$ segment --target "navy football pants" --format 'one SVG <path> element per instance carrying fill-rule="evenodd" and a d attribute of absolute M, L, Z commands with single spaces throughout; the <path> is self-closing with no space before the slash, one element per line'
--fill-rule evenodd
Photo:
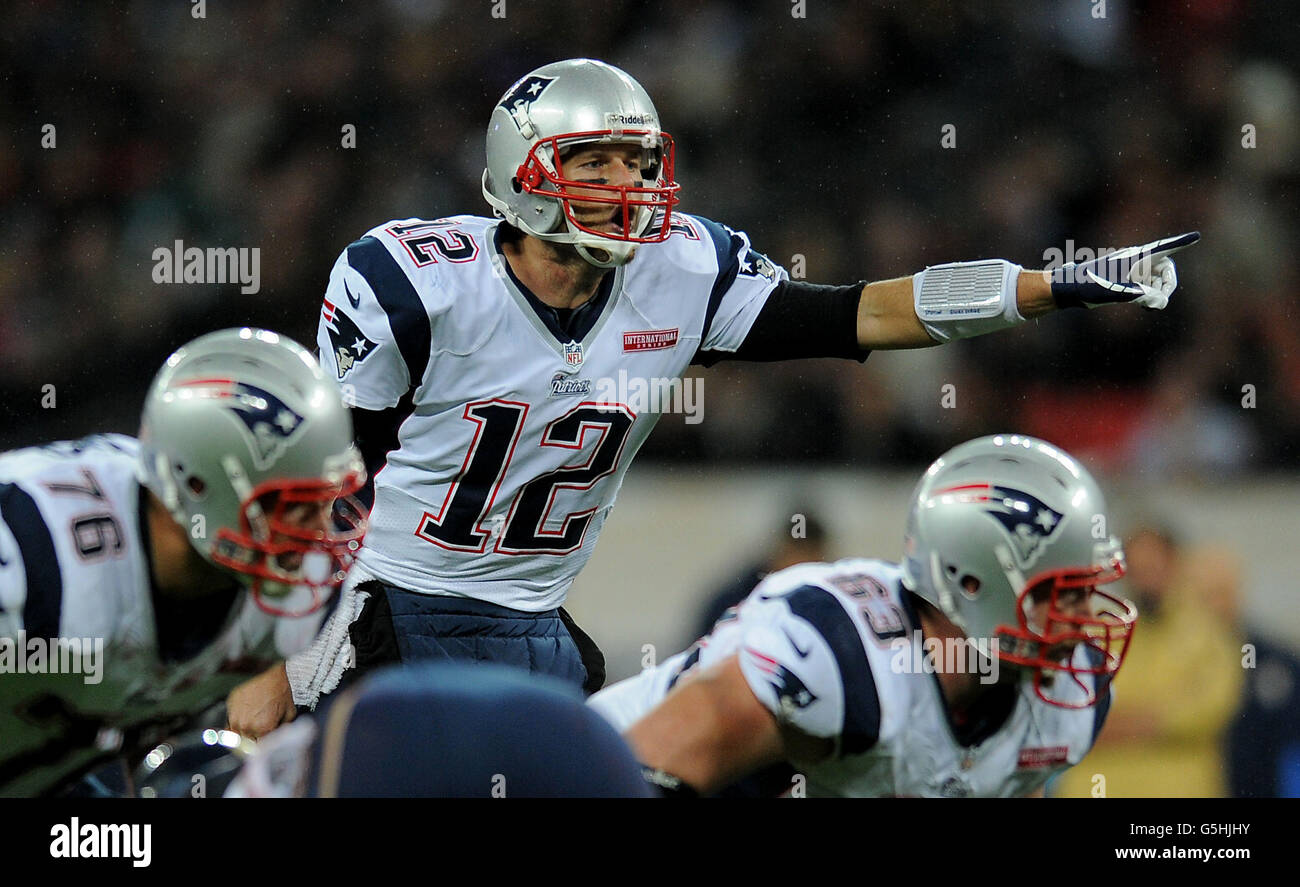
<path fill-rule="evenodd" d="M 493 662 L 560 679 L 592 694 L 603 685 L 605 677 L 604 658 L 597 646 L 572 620 L 562 608 L 532 614 L 473 599 L 421 594 L 372 580 L 357 587 L 370 594 L 358 619 L 350 626 L 350 639 L 356 651 L 356 667 L 348 676 L 354 679 L 375 668 L 386 664 L 445 661 Z"/>

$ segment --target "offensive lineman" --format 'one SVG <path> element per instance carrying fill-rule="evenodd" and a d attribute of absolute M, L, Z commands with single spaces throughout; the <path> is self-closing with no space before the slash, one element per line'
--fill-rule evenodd
<path fill-rule="evenodd" d="M 223 698 L 235 681 L 218 673 L 243 656 L 265 663 L 300 649 L 312 638 L 318 619 L 276 620 L 274 615 L 302 615 L 318 607 L 342 578 L 360 540 L 361 523 L 343 531 L 334 521 L 334 499 L 358 490 L 365 475 L 339 389 L 303 347 L 266 330 L 232 329 L 201 336 L 174 353 L 158 373 L 147 395 L 139 439 L 111 433 L 0 454 L 0 668 L 0 797 L 58 792 L 91 766 L 135 748 Z"/>
<path fill-rule="evenodd" d="M 1091 747 L 1108 712 L 1111 680 L 1122 663 L 1137 614 L 1132 604 L 1099 589 L 1125 572 L 1118 540 L 1093 533 L 1105 511 L 1101 492 L 1086 470 L 1068 454 L 1042 441 L 1018 435 L 996 435 L 961 444 L 933 463 L 912 494 L 902 565 L 866 559 L 798 565 L 771 575 L 689 650 L 594 695 L 588 702 L 623 732 L 647 768 L 647 777 L 668 794 L 713 793 L 739 782 L 756 793 L 790 791 L 803 776 L 808 794 L 848 796 L 1021 796 L 1040 790 L 1052 775 L 1079 762 Z M 976 658 L 996 650 L 997 660 Z"/>
<path fill-rule="evenodd" d="M 678 213 L 673 144 L 646 92 L 627 73 L 598 61 L 579 59 L 545 65 L 517 81 L 496 105 L 489 121 L 483 191 L 496 216 L 397 220 L 378 226 L 344 250 L 332 269 L 318 332 L 321 362 L 344 386 L 364 458 L 375 479 L 370 534 L 332 620 L 311 651 L 247 684 L 231 709 L 232 727 L 261 735 L 337 686 L 344 673 L 398 660 L 477 658 L 511 663 L 597 689 L 603 681 L 603 659 L 560 608 L 577 573 L 589 558 L 628 466 L 659 416 L 634 398 L 608 394 L 613 379 L 678 380 L 690 364 L 828 357 L 863 360 L 872 349 L 918 348 L 1003 329 L 1063 307 L 1129 302 L 1163 309 L 1177 282 L 1170 254 L 1197 241 L 1193 232 L 1046 274 L 996 259 L 934 266 L 908 278 L 840 287 L 801 283 L 750 246 L 747 235 L 702 217 Z"/>

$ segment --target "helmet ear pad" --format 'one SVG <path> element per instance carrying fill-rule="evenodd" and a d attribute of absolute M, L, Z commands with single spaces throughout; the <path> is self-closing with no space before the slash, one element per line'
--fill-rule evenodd
<path fill-rule="evenodd" d="M 565 230 L 563 205 L 557 197 L 546 196 L 548 192 L 553 193 L 537 170 L 527 171 L 525 162 L 516 172 L 510 182 L 511 190 L 516 194 L 520 195 L 528 213 L 527 224 L 534 231 L 548 233 L 557 233 Z M 553 158 L 547 158 L 554 173 L 559 174 L 562 168 Z M 529 183 L 534 187 L 530 192 L 522 176 L 529 176 Z M 547 152 L 539 150 L 538 154 L 543 157 Z"/>
<path fill-rule="evenodd" d="M 527 192 L 519 174 L 522 169 L 511 176 L 507 186 L 512 199 L 494 204 L 502 216 L 513 226 L 533 235 L 564 232 L 565 228 L 563 207 L 559 199 L 545 196 L 546 190 Z M 484 169 L 483 188 L 485 194 L 496 192 L 496 184 L 490 170 Z"/>
<path fill-rule="evenodd" d="M 537 230 L 551 233 L 564 230 L 566 228 L 562 203 L 557 199 L 533 196 L 532 203 L 536 206 L 535 213 L 535 219 L 533 227 Z"/>

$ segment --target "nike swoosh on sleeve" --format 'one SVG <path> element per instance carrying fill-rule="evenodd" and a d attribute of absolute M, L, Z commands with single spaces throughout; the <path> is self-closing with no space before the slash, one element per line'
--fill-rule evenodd
<path fill-rule="evenodd" d="M 801 659 L 805 658 L 809 655 L 811 648 L 800 648 L 792 636 L 784 627 L 782 630 L 789 642 Z"/>

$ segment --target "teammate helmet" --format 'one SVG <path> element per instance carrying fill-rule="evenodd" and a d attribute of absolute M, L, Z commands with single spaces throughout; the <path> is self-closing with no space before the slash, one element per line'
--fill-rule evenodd
<path fill-rule="evenodd" d="M 270 331 L 245 328 L 221 330 L 195 339 L 171 355 L 153 381 L 146 398 L 140 434 L 142 483 L 161 501 L 204 559 L 238 574 L 251 586 L 257 606 L 274 615 L 302 615 L 318 608 L 341 581 L 360 544 L 365 525 L 363 509 L 350 497 L 364 482 L 364 466 L 352 442 L 352 426 L 339 389 L 301 345 Z M 291 611 L 267 600 L 288 601 L 290 593 L 311 599 L 306 607 Z"/>
<path fill-rule="evenodd" d="M 546 65 L 525 75 L 508 90 L 492 112 L 487 131 L 486 148 L 487 163 L 482 182 L 484 196 L 500 216 L 527 234 L 556 243 L 570 243 L 593 266 L 608 268 L 624 264 L 632 257 L 636 244 L 663 241 L 669 236 L 670 213 L 681 187 L 673 179 L 674 149 L 672 137 L 660 129 L 658 114 L 645 90 L 626 72 L 594 59 L 574 59 Z M 561 161 L 571 147 L 586 143 L 640 145 L 642 179 L 639 186 L 612 185 L 598 179 L 586 182 L 564 178 Z M 618 231 L 601 231 L 577 220 L 573 203 L 604 204 L 619 208 L 614 217 Z"/>
<path fill-rule="evenodd" d="M 949 451 L 932 464 L 914 490 L 904 541 L 903 585 L 937 608 L 971 639 L 996 639 L 1000 661 L 1032 672 L 1035 693 L 1046 702 L 1066 708 L 1084 708 L 1095 704 L 1099 696 L 1080 676 L 1092 674 L 1097 686 L 1117 672 L 1125 656 L 1137 615 L 1132 603 L 1099 589 L 1124 575 L 1123 552 L 1118 540 L 1107 532 L 1104 499 L 1095 481 L 1075 459 L 1045 441 L 1021 435 L 1000 434 L 969 441 Z M 1073 704 L 1049 697 L 1044 691 L 1059 673 L 1067 674 L 1083 689 L 1086 702 Z M 1085 665 L 1072 655 L 1078 644 L 1086 648 Z"/>

